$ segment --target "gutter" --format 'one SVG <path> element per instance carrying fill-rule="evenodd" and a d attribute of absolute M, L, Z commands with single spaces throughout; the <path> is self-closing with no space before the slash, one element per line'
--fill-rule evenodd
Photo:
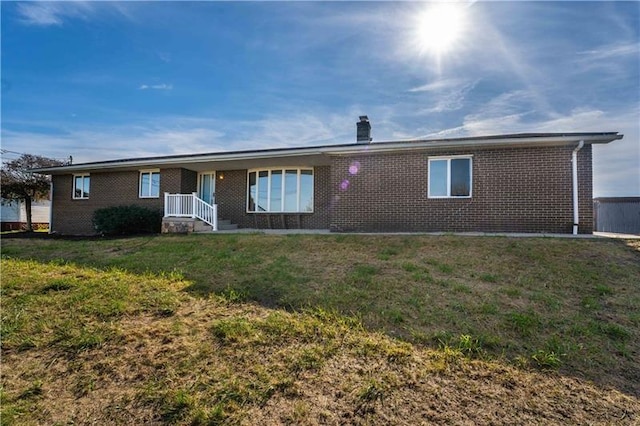
<path fill-rule="evenodd" d="M 533 136 L 519 137 L 512 135 L 499 138 L 495 137 L 479 138 L 428 140 L 385 142 L 362 144 L 330 145 L 326 146 L 274 149 L 251 151 L 226 152 L 205 154 L 129 159 L 78 164 L 48 168 L 33 169 L 32 172 L 51 174 L 58 174 L 78 171 L 122 169 L 129 167 L 146 167 L 195 164 L 206 162 L 216 162 L 306 156 L 331 155 L 349 155 L 369 153 L 380 153 L 435 149 L 462 148 L 482 148 L 505 147 L 534 146 L 549 146 L 571 144 L 581 140 L 585 143 L 608 143 L 624 136 L 616 133 L 606 133 L 602 134 L 584 134 L 574 135 L 552 134 Z"/>
<path fill-rule="evenodd" d="M 390 142 L 383 142 L 367 144 L 358 144 L 322 147 L 319 152 L 332 155 L 351 155 L 369 152 L 383 153 L 388 152 L 433 149 L 468 148 L 528 147 L 569 145 L 579 140 L 583 143 L 608 143 L 614 140 L 622 139 L 623 135 L 613 134 L 602 135 L 598 134 L 584 134 L 577 136 L 551 135 L 540 137 L 536 136 L 528 137 L 515 137 L 476 139 L 477 138 L 459 139 L 425 140 Z"/>
<path fill-rule="evenodd" d="M 584 140 L 580 140 L 577 146 L 572 153 L 572 169 L 573 203 L 573 235 L 578 235 L 579 219 L 579 214 L 578 191 L 578 181 L 577 158 L 577 153 L 583 148 L 584 144 Z"/>

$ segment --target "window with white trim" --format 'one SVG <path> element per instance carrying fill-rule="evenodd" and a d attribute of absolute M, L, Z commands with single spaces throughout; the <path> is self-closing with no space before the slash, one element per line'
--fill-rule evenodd
<path fill-rule="evenodd" d="M 160 174 L 159 170 L 140 170 L 139 191 L 139 198 L 158 198 L 160 191 Z"/>
<path fill-rule="evenodd" d="M 82 175 L 74 175 L 73 180 L 73 199 L 88 199 L 90 191 L 90 174 L 84 174 Z"/>
<path fill-rule="evenodd" d="M 275 168 L 273 169 L 256 169 L 248 171 L 247 208 L 247 212 L 264 213 L 313 213 L 313 203 L 314 183 L 313 168 Z"/>
<path fill-rule="evenodd" d="M 472 156 L 451 156 L 449 157 L 429 157 L 428 162 L 428 167 L 429 171 L 428 176 L 428 198 L 470 198 L 472 195 Z"/>

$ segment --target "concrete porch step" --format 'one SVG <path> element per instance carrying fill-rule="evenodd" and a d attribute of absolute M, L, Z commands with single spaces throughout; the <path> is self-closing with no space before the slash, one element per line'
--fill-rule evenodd
<path fill-rule="evenodd" d="M 232 224 L 230 220 L 226 220 L 225 219 L 221 220 L 218 220 L 218 230 L 222 231 L 227 230 L 234 230 L 238 229 L 238 225 L 236 224 Z"/>
<path fill-rule="evenodd" d="M 234 230 L 238 229 L 238 225 L 236 224 L 226 223 L 228 224 L 221 224 L 219 220 L 218 225 L 218 230 L 222 231 L 229 230 Z"/>
<path fill-rule="evenodd" d="M 212 226 L 200 220 L 196 220 L 194 224 L 194 233 L 208 233 L 212 232 Z M 218 230 L 234 230 L 238 229 L 238 224 L 232 224 L 230 220 L 226 220 L 218 220 Z"/>
<path fill-rule="evenodd" d="M 197 220 L 194 223 L 193 228 L 193 232 L 196 233 L 211 232 L 213 227 L 203 221 Z"/>

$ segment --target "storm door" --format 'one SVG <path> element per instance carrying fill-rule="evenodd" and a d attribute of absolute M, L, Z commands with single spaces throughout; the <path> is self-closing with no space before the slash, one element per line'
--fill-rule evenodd
<path fill-rule="evenodd" d="M 204 201 L 211 205 L 215 204 L 215 182 L 216 172 L 214 171 L 212 172 L 203 172 L 198 174 L 198 197 Z"/>

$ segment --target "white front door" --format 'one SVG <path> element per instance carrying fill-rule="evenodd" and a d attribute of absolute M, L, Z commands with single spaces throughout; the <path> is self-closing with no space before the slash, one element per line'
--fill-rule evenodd
<path fill-rule="evenodd" d="M 216 171 L 212 172 L 203 172 L 198 174 L 198 197 L 204 201 L 211 205 L 215 204 L 215 183 Z"/>

